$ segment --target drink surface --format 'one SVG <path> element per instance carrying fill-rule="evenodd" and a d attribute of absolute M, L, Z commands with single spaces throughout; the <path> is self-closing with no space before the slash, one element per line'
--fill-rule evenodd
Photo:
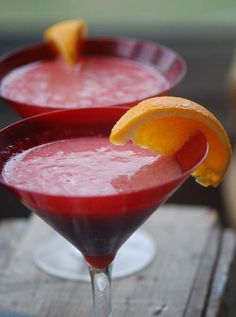
<path fill-rule="evenodd" d="M 62 60 L 58 59 L 50 61 L 42 61 L 29 64 L 17 68 L 9 73 L 3 80 L 0 88 L 2 96 L 13 101 L 34 105 L 56 108 L 78 108 L 107 106 L 126 103 L 156 95 L 168 89 L 169 85 L 167 81 L 161 73 L 152 67 L 138 62 L 116 57 L 104 57 L 92 56 L 90 57 L 84 57 L 73 69 L 65 64 Z"/>
<path fill-rule="evenodd" d="M 38 146 L 18 154 L 9 160 L 5 165 L 3 172 L 4 179 L 7 183 L 24 190 L 55 195 L 68 196 L 95 196 L 110 195 L 129 192 L 136 191 L 160 185 L 171 181 L 182 175 L 181 169 L 177 162 L 173 157 L 167 156 L 159 156 L 147 150 L 130 143 L 124 146 L 115 146 L 110 143 L 107 137 L 94 137 L 88 136 L 62 140 Z"/>

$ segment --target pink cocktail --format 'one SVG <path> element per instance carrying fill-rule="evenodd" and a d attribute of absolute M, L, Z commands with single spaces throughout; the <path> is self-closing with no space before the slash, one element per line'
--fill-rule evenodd
<path fill-rule="evenodd" d="M 40 61 L 28 64 L 17 68 L 4 77 L 1 84 L 1 95 L 7 99 L 24 104 L 38 105 L 40 107 L 47 105 L 52 109 L 66 109 L 83 108 L 105 106 L 109 106 L 117 104 L 118 99 L 120 104 L 127 104 L 137 99 L 139 100 L 144 99 L 148 96 L 158 94 L 169 89 L 169 83 L 161 73 L 156 69 L 139 62 L 116 57 L 92 56 L 82 57 L 73 68 L 67 65 L 63 60 L 59 59 L 48 61 Z"/>
<path fill-rule="evenodd" d="M 180 82 L 185 74 L 186 68 L 184 61 L 173 51 L 156 43 L 124 39 L 87 39 L 83 40 L 80 59 L 73 69 L 54 56 L 47 44 L 34 45 L 8 54 L 0 59 L 0 97 L 24 117 L 58 109 L 66 109 L 112 106 L 133 106 L 143 99 L 154 96 L 166 94 Z"/>
<path fill-rule="evenodd" d="M 88 264 L 93 285 L 94 311 L 93 317 L 111 317 L 110 288 L 110 264 L 122 244 L 154 211 L 161 204 L 180 186 L 205 157 L 208 146 L 205 138 L 200 132 L 193 136 L 174 156 L 156 156 L 152 153 L 130 144 L 123 147 L 117 147 L 110 144 L 108 138 L 111 128 L 117 120 L 126 110 L 121 108 L 99 108 L 95 109 L 83 109 L 54 112 L 23 120 L 0 131 L 0 181 L 27 206 L 34 211 L 54 228 L 72 242 L 83 254 Z M 136 168 L 132 166 L 131 162 L 136 162 Z"/>
<path fill-rule="evenodd" d="M 80 207 L 79 210 L 68 210 L 64 207 L 54 206 L 43 208 L 38 211 L 41 216 L 74 244 L 84 255 L 89 263 L 97 268 L 102 268 L 110 264 L 119 248 L 123 243 L 133 232 L 133 228 L 139 227 L 149 214 L 149 210 L 145 212 L 141 207 L 135 205 L 125 212 L 120 206 L 99 206 L 104 197 L 113 196 L 112 204 L 118 199 L 124 199 L 131 192 L 138 192 L 153 187 L 160 187 L 155 198 L 156 203 L 161 203 L 172 190 L 176 180 L 181 180 L 183 176 L 182 168 L 174 157 L 158 157 L 154 154 L 130 144 L 123 147 L 117 147 L 111 144 L 107 137 L 97 136 L 66 139 L 35 147 L 15 156 L 5 164 L 3 172 L 3 180 L 7 183 L 22 190 L 55 196 L 64 196 L 68 199 L 75 197 L 87 197 L 87 200 L 93 199 L 94 206 L 84 208 Z M 37 199 L 35 203 L 28 203 L 35 211 L 39 209 Z M 64 206 L 69 204 L 65 201 Z"/>

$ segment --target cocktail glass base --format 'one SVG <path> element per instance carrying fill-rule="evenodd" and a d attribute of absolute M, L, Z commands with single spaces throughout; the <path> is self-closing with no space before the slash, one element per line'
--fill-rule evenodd
<path fill-rule="evenodd" d="M 43 271 L 54 276 L 70 280 L 83 281 L 90 282 L 90 278 L 86 262 L 84 260 L 80 252 L 66 240 L 58 234 L 54 234 L 47 242 L 39 246 L 33 255 L 35 264 Z M 155 244 L 149 234 L 142 230 L 138 230 L 133 234 L 119 250 L 113 264 L 113 269 L 112 278 L 120 278 L 134 274 L 139 272 L 145 268 L 151 263 L 155 256 Z"/>

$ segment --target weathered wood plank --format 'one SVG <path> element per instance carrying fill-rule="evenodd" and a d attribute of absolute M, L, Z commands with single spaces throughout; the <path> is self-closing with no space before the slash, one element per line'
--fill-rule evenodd
<path fill-rule="evenodd" d="M 219 258 L 217 264 L 215 273 L 213 279 L 212 285 L 209 296 L 209 300 L 206 311 L 206 317 L 236 317 L 236 296 L 235 298 L 236 290 L 236 256 L 235 252 L 236 244 L 235 234 L 230 230 L 228 230 L 223 233 L 220 251 Z"/>
<path fill-rule="evenodd" d="M 0 273 L 4 271 L 7 267 L 9 263 L 11 257 L 13 253 L 18 245 L 19 241 L 23 235 L 24 233 L 24 229 L 27 225 L 27 221 L 22 219 L 18 219 L 20 220 L 5 220 L 4 222 L 0 222 Z"/>
<path fill-rule="evenodd" d="M 209 289 L 217 260 L 222 232 L 218 224 L 211 229 L 205 249 L 201 256 L 201 263 L 200 263 L 190 295 L 189 300 L 184 317 L 196 317 L 201 316 L 204 310 L 205 303 L 208 296 Z"/>
<path fill-rule="evenodd" d="M 129 303 L 126 308 L 127 316 L 131 316 L 136 313 L 140 316 L 151 316 L 155 312 L 157 308 L 162 306 L 166 307 L 165 316 L 183 316 L 194 281 L 197 270 L 201 260 L 201 255 L 205 248 L 209 233 L 216 220 L 212 214 L 196 213 L 185 208 L 184 211 L 177 213 L 159 214 L 159 218 L 156 223 L 152 221 L 149 225 L 149 229 L 153 234 L 156 229 L 157 253 L 157 257 L 154 263 L 147 271 L 145 275 L 141 274 L 142 278 L 137 281 L 131 280 L 124 285 L 118 285 L 119 291 L 116 298 L 122 294 L 122 297 L 129 298 Z M 123 316 L 124 311 L 121 306 L 118 315 Z"/>
<path fill-rule="evenodd" d="M 150 232 L 157 244 L 157 256 L 151 265 L 145 270 L 135 275 L 124 279 L 113 281 L 113 304 L 114 316 L 127 317 L 132 316 L 141 317 L 149 317 L 157 315 L 160 307 L 164 307 L 163 317 L 183 317 L 191 301 L 191 297 L 201 285 L 201 281 L 196 278 L 202 271 L 204 275 L 202 289 L 204 295 L 208 289 L 208 281 L 211 275 L 211 263 L 214 263 L 215 249 L 218 242 L 219 229 L 216 229 L 217 219 L 214 213 L 210 212 L 207 208 L 175 206 L 163 206 L 143 227 Z M 32 252 L 39 242 L 46 240 L 53 232 L 43 223 L 34 217 L 29 227 L 4 273 L 0 277 L 0 308 L 18 311 L 31 315 L 45 317 L 58 317 L 89 316 L 91 309 L 91 289 L 89 284 L 80 282 L 71 282 L 52 277 L 40 271 L 32 262 Z M 197 311 L 202 311 L 203 303 L 202 299 L 195 302 Z M 206 254 L 207 250 L 211 250 L 210 261 Z"/>

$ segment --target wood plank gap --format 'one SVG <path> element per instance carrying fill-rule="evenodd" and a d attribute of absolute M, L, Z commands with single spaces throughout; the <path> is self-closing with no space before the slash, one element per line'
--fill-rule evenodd
<path fill-rule="evenodd" d="M 231 317 L 229 316 L 236 317 L 235 293 L 235 289 L 236 283 L 235 284 L 236 262 L 236 238 L 235 234 L 232 230 L 228 229 L 223 232 L 221 247 L 219 256 L 213 280 L 212 282 L 207 304 L 205 308 L 205 313 L 204 317 Z"/>
<path fill-rule="evenodd" d="M 202 253 L 196 273 L 189 296 L 183 316 L 184 317 L 203 317 L 203 313 L 206 303 L 206 299 L 209 295 L 211 287 L 212 280 L 216 269 L 218 256 L 219 256 L 222 237 L 222 230 L 219 225 L 218 218 L 213 210 L 208 212 L 211 213 L 215 216 L 215 220 L 213 223 L 207 239 L 206 245 Z"/>
<path fill-rule="evenodd" d="M 212 286 L 214 281 L 214 277 L 216 273 L 218 264 L 219 263 L 220 255 L 222 250 L 223 240 L 224 234 L 222 230 L 221 232 L 218 246 L 217 253 L 215 261 L 213 265 L 213 267 L 209 283 L 207 293 L 205 299 L 205 300 L 201 317 L 205 317 L 206 315 L 208 304 L 211 294 Z"/>

